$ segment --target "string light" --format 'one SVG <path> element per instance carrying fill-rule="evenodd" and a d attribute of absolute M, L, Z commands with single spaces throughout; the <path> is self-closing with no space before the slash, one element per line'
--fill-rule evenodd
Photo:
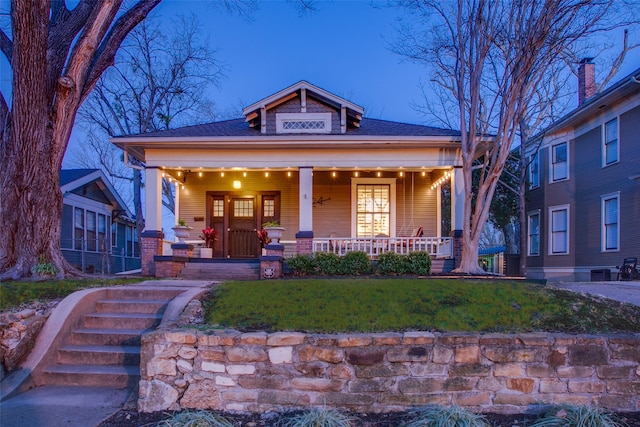
<path fill-rule="evenodd" d="M 359 172 L 357 171 L 355 171 L 354 175 L 355 177 L 359 177 Z"/>
<path fill-rule="evenodd" d="M 202 177 L 203 175 L 203 173 L 201 172 L 199 172 L 199 177 Z"/>
<path fill-rule="evenodd" d="M 424 177 L 426 176 L 426 172 L 424 171 L 423 170 L 421 174 L 423 178 Z"/>
<path fill-rule="evenodd" d="M 269 177 L 269 172 L 265 172 L 265 177 Z"/>
<path fill-rule="evenodd" d="M 334 177 L 335 178 L 337 174 L 336 174 L 335 170 L 333 173 L 332 171 L 332 177 Z"/>
<path fill-rule="evenodd" d="M 181 174 L 181 171 L 178 171 L 177 174 L 179 176 L 181 176 L 182 172 Z"/>
<path fill-rule="evenodd" d="M 246 177 L 247 175 L 247 173 L 245 172 L 243 172 L 243 177 Z"/>
<path fill-rule="evenodd" d="M 220 176 L 223 177 L 225 176 L 225 173 L 223 172 L 221 172 Z"/>
<path fill-rule="evenodd" d="M 431 188 L 432 190 L 442 185 L 446 180 L 450 178 L 450 174 L 451 175 L 449 171 L 446 171 L 443 175 L 442 177 L 441 177 L 431 185 Z"/>
<path fill-rule="evenodd" d="M 288 178 L 289 177 L 291 177 L 291 173 L 289 170 L 287 173 Z"/>
<path fill-rule="evenodd" d="M 405 176 L 404 175 L 404 174 L 401 170 L 399 173 L 400 178 L 401 177 Z"/>
<path fill-rule="evenodd" d="M 381 172 L 377 172 L 377 177 L 381 177 Z"/>

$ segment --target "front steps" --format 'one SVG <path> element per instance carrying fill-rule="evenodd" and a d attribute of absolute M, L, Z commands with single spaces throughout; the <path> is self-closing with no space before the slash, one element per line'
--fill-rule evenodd
<path fill-rule="evenodd" d="M 260 260 L 210 260 L 194 259 L 186 263 L 179 275 L 180 278 L 194 280 L 256 280 L 260 279 Z"/>
<path fill-rule="evenodd" d="M 135 387 L 139 381 L 140 371 L 140 352 L 141 334 L 154 329 L 161 321 L 165 309 L 170 301 L 183 290 L 175 289 L 110 288 L 105 297 L 95 302 L 94 310 L 83 316 L 78 327 L 72 330 L 69 336 L 65 337 L 57 351 L 55 362 L 44 369 L 42 373 L 42 385 L 77 386 L 90 386 L 128 388 Z"/>

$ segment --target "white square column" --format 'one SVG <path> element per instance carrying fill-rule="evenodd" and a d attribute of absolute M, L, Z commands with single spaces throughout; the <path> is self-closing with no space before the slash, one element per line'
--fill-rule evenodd
<path fill-rule="evenodd" d="M 313 167 L 299 167 L 299 231 L 313 231 Z"/>
<path fill-rule="evenodd" d="M 162 231 L 162 171 L 156 167 L 146 167 L 145 172 L 145 231 Z"/>

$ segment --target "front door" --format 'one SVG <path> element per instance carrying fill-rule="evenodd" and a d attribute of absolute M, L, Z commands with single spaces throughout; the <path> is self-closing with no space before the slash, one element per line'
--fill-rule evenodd
<path fill-rule="evenodd" d="M 242 194 L 223 192 L 207 192 L 207 207 L 208 214 L 207 219 L 207 224 L 218 231 L 217 238 L 214 244 L 213 257 L 218 258 L 257 258 L 260 254 L 260 250 L 257 232 L 262 223 L 269 221 L 280 221 L 280 193 L 276 192 L 265 192 Z"/>
<path fill-rule="evenodd" d="M 230 201 L 229 224 L 228 234 L 229 240 L 229 257 L 234 258 L 249 258 L 256 257 L 258 252 L 257 227 L 256 209 L 254 197 L 231 197 Z"/>

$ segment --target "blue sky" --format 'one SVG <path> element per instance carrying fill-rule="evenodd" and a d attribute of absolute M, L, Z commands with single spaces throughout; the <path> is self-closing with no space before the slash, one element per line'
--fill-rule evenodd
<path fill-rule="evenodd" d="M 252 21 L 213 7 L 211 1 L 165 0 L 156 8 L 162 18 L 167 19 L 179 13 L 196 12 L 211 43 L 217 50 L 217 58 L 228 66 L 226 77 L 212 94 L 220 110 L 239 109 L 299 81 L 304 80 L 364 107 L 366 116 L 413 123 L 423 123 L 425 119 L 410 107 L 412 102 L 420 102 L 419 81 L 425 77 L 425 70 L 404 60 L 387 49 L 395 34 L 393 26 L 399 11 L 383 7 L 385 2 L 353 1 L 318 1 L 319 10 L 301 17 L 295 2 L 277 1 L 259 2 L 260 8 L 252 13 Z"/>

